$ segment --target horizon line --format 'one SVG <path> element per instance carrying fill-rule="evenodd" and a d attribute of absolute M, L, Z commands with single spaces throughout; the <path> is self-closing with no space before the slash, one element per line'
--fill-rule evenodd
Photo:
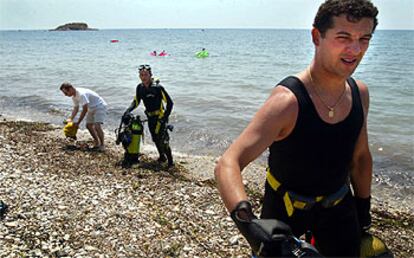
<path fill-rule="evenodd" d="M 170 28 L 161 28 L 157 27 L 151 28 L 99 28 L 91 27 L 89 31 L 109 30 L 224 30 L 228 29 L 228 30 L 232 29 L 237 30 L 249 30 L 253 29 L 258 30 L 311 30 L 311 28 L 280 28 L 274 27 L 276 28 L 266 27 L 250 27 L 252 28 L 246 27 L 211 27 L 207 28 L 195 27 L 186 27 L 178 28 L 180 27 L 174 28 L 176 27 Z M 1 29 L 0 27 L 0 31 L 54 31 L 54 28 L 50 29 Z M 378 30 L 387 31 L 391 30 L 402 31 L 414 31 L 414 28 L 411 29 L 407 28 L 406 29 L 402 28 L 388 28 L 384 29 L 378 28 L 374 31 L 380 31 Z M 66 30 L 69 31 L 87 31 L 89 30 Z M 65 32 L 63 31 L 57 31 L 60 32 Z"/>

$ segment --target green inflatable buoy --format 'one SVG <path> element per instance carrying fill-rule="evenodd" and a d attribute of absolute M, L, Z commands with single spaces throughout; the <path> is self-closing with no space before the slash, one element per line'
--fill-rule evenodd
<path fill-rule="evenodd" d="M 209 52 L 207 50 L 204 50 L 197 52 L 195 56 L 198 58 L 205 58 L 209 56 Z"/>

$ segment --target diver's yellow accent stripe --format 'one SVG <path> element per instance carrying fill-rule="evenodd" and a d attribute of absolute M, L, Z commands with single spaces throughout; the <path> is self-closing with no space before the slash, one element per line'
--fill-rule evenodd
<path fill-rule="evenodd" d="M 164 90 L 161 90 L 162 98 L 163 101 L 166 102 L 167 102 L 166 96 L 165 95 L 163 91 Z"/>
<path fill-rule="evenodd" d="M 160 108 L 159 112 L 159 116 L 157 117 L 162 118 L 164 115 L 164 108 L 162 104 L 162 102 Z"/>
<path fill-rule="evenodd" d="M 155 134 L 158 134 L 160 130 L 161 123 L 158 121 L 156 125 L 155 132 Z"/>
<path fill-rule="evenodd" d="M 167 99 L 165 95 L 163 90 L 161 90 L 162 98 L 162 100 L 160 104 L 160 109 L 159 109 L 160 111 L 159 118 L 162 118 L 164 115 L 164 107 L 162 102 L 163 100 L 166 104 L 167 103 Z"/>
<path fill-rule="evenodd" d="M 137 96 L 134 96 L 135 106 L 136 108 L 138 106 L 140 101 L 135 97 Z"/>

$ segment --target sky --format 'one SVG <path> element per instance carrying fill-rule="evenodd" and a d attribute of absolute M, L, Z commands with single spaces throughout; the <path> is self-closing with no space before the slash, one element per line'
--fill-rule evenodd
<path fill-rule="evenodd" d="M 86 22 L 91 28 L 106 29 L 137 28 L 271 28 L 294 29 L 310 29 L 318 7 L 324 0 L 0 0 L 0 30 L 24 30 L 51 29 L 63 24 L 73 22 Z M 379 8 L 379 24 L 377 29 L 403 29 L 414 30 L 414 0 L 371 0 Z"/>

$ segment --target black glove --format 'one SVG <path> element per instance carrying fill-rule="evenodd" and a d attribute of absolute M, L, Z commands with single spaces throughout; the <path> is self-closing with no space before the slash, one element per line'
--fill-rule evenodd
<path fill-rule="evenodd" d="M 241 201 L 231 213 L 231 217 L 237 226 L 239 230 L 249 243 L 255 254 L 261 257 L 271 257 L 285 255 L 284 246 L 287 244 L 288 236 L 292 234 L 289 226 L 282 222 L 274 219 L 259 219 L 253 214 L 251 204 L 247 201 Z"/>
<path fill-rule="evenodd" d="M 122 118 L 123 118 L 129 115 L 130 114 L 129 110 L 127 110 L 123 113 Z"/>
<path fill-rule="evenodd" d="M 354 197 L 355 203 L 361 232 L 364 232 L 368 230 L 371 226 L 371 218 L 370 211 L 371 201 L 370 203 L 371 197 L 366 198 L 362 198 L 355 196 Z"/>
<path fill-rule="evenodd" d="M 122 116 L 121 120 L 123 124 L 128 125 L 131 120 L 132 120 L 133 116 L 130 112 L 127 111 L 129 110 L 125 111 L 123 115 Z"/>
<path fill-rule="evenodd" d="M 168 117 L 163 117 L 159 119 L 160 123 L 164 124 L 168 124 Z"/>

